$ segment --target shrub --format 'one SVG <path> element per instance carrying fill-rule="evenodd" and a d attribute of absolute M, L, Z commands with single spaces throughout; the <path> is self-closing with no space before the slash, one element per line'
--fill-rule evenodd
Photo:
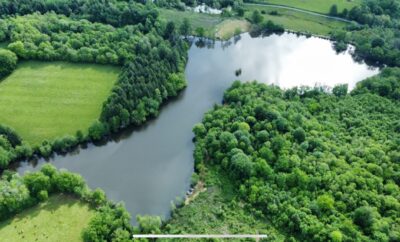
<path fill-rule="evenodd" d="M 13 72 L 13 71 L 16 68 L 18 59 L 15 53 L 11 51 L 3 49 L 0 49 L 0 79 L 3 78 Z"/>

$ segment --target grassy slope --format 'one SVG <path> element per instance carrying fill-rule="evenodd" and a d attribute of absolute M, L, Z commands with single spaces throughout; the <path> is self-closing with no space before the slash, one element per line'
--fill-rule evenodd
<path fill-rule="evenodd" d="M 271 12 L 273 10 L 278 11 L 279 16 L 274 16 L 267 14 L 263 15 L 265 19 L 270 20 L 285 27 L 285 29 L 301 32 L 308 32 L 312 34 L 327 36 L 332 30 L 344 28 L 347 24 L 340 21 L 332 20 L 323 17 L 315 16 L 290 10 L 278 9 L 266 6 L 254 6 L 245 4 L 245 9 L 247 10 L 246 17 L 249 18 L 254 9 L 263 10 L 267 13 Z M 184 18 L 188 18 L 194 31 L 197 27 L 202 27 L 206 29 L 206 37 L 218 37 L 224 39 L 228 39 L 233 36 L 236 28 L 239 27 L 244 31 L 248 31 L 248 26 L 244 21 L 233 18 L 222 18 L 216 15 L 195 13 L 187 11 L 185 12 L 168 9 L 160 9 L 161 17 L 167 20 L 173 21 L 179 26 Z"/>
<path fill-rule="evenodd" d="M 338 11 L 340 12 L 345 8 L 349 10 L 355 6 L 359 5 L 360 4 L 362 0 L 257 0 L 257 2 L 262 3 L 275 4 L 279 5 L 283 5 L 292 7 L 311 11 L 320 13 L 324 14 L 328 14 L 330 9 L 333 4 L 336 4 L 338 7 Z"/>
<path fill-rule="evenodd" d="M 215 26 L 222 22 L 223 20 L 219 15 L 215 15 L 199 13 L 196 13 L 188 11 L 180 11 L 172 9 L 166 9 L 160 8 L 159 10 L 161 18 L 162 18 L 168 21 L 172 21 L 178 26 L 183 22 L 184 18 L 188 18 L 192 26 L 193 31 L 199 27 L 203 27 L 206 31 L 206 37 L 213 37 L 216 32 Z"/>
<path fill-rule="evenodd" d="M 28 242 L 32 241 L 66 241 L 70 242 L 77 241 L 81 241 L 81 231 L 88 223 L 94 213 L 86 204 L 82 203 L 71 197 L 63 195 L 57 195 L 50 197 L 48 201 L 30 209 L 24 211 L 13 218 L 12 218 L 0 223 L 0 240 L 4 242 L 24 241 Z"/>
<path fill-rule="evenodd" d="M 236 19 L 228 19 L 216 26 L 216 37 L 220 38 L 221 39 L 228 39 L 234 35 L 235 35 L 236 30 L 240 30 L 241 33 L 246 32 L 250 30 L 251 25 L 248 21 Z"/>
<path fill-rule="evenodd" d="M 323 17 L 315 16 L 290 10 L 282 9 L 278 9 L 266 6 L 259 6 L 245 5 L 247 10 L 246 16 L 250 17 L 252 11 L 257 10 L 264 10 L 267 14 L 263 15 L 266 20 L 272 20 L 274 23 L 284 25 L 285 29 L 302 32 L 308 32 L 312 34 L 321 35 L 327 36 L 332 30 L 344 28 L 347 24 L 343 22 L 335 20 L 328 19 Z M 274 16 L 267 13 L 273 11 L 277 11 L 279 15 Z"/>
<path fill-rule="evenodd" d="M 117 78 L 119 71 L 117 67 L 86 64 L 75 64 L 59 62 L 46 63 L 33 61 L 20 63 L 16 71 L 0 83 L 0 123 L 5 124 L 15 129 L 21 137 L 34 145 L 41 143 L 45 139 L 49 140 L 69 134 L 72 135 L 78 130 L 86 131 L 93 121 L 99 117 L 101 110 L 102 104 L 108 96 L 113 85 Z"/>
<path fill-rule="evenodd" d="M 173 216 L 168 222 L 164 231 L 169 233 L 178 234 L 267 234 L 273 241 L 283 241 L 284 236 L 272 228 L 268 221 L 259 218 L 244 208 L 242 203 L 236 199 L 236 193 L 235 189 L 230 182 L 228 177 L 212 169 L 207 172 L 206 184 L 207 182 L 207 190 L 201 193 L 189 204 L 181 208 L 177 209 Z"/>

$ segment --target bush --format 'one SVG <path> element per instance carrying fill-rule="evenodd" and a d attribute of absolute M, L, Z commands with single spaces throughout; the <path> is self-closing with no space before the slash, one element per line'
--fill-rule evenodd
<path fill-rule="evenodd" d="M 3 49 L 0 49 L 0 79 L 1 79 L 13 72 L 15 69 L 16 68 L 18 59 L 15 53 L 11 51 Z"/>
<path fill-rule="evenodd" d="M 102 139 L 107 133 L 107 130 L 105 125 L 99 121 L 95 121 L 89 129 L 88 134 L 88 135 L 92 141 L 98 141 Z"/>
<path fill-rule="evenodd" d="M 306 137 L 306 133 L 303 128 L 300 127 L 296 129 L 293 133 L 293 137 L 296 141 L 297 143 L 301 143 L 305 141 Z"/>
<path fill-rule="evenodd" d="M 348 89 L 348 84 L 340 84 L 342 85 L 337 85 L 333 88 L 332 92 L 335 96 L 339 97 L 347 95 Z"/>
<path fill-rule="evenodd" d="M 161 232 L 160 227 L 161 229 L 162 222 L 160 217 L 156 216 L 142 216 L 138 215 L 137 218 L 138 223 L 140 232 L 146 234 L 156 234 Z"/>
<path fill-rule="evenodd" d="M 354 223 L 361 227 L 361 228 L 365 233 L 369 233 L 372 231 L 370 231 L 374 223 L 376 215 L 375 217 L 375 215 L 376 213 L 372 207 L 365 206 L 363 207 L 357 208 L 354 212 L 354 218 L 353 216 Z"/>

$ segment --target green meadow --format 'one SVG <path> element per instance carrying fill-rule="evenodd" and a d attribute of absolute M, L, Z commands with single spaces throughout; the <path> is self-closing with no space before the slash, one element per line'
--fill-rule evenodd
<path fill-rule="evenodd" d="M 330 9 L 333 4 L 336 4 L 340 13 L 345 8 L 349 10 L 354 7 L 360 4 L 362 0 L 258 0 L 254 2 L 256 2 L 269 4 L 273 4 L 287 6 L 306 10 L 310 11 L 324 14 L 328 14 Z"/>
<path fill-rule="evenodd" d="M 264 19 L 273 21 L 274 23 L 282 25 L 285 29 L 300 32 L 306 32 L 317 35 L 321 35 L 328 36 L 330 32 L 331 32 L 337 29 L 341 29 L 345 27 L 347 23 L 341 21 L 330 19 L 320 16 L 316 16 L 287 9 L 278 9 L 273 7 L 267 6 L 258 6 L 247 4 L 246 3 L 245 7 L 247 11 L 246 13 L 246 17 L 250 18 L 252 11 L 256 10 L 263 11 L 267 14 L 263 14 Z M 268 14 L 272 11 L 276 11 L 279 15 L 272 15 Z"/>
<path fill-rule="evenodd" d="M 88 64 L 75 64 L 63 62 L 49 62 L 27 61 L 19 64 L 17 69 L 9 76 L 0 82 L 0 123 L 13 128 L 21 137 L 32 145 L 37 145 L 44 141 L 67 135 L 73 135 L 79 130 L 86 132 L 88 128 L 100 115 L 103 103 L 109 94 L 119 74 L 119 68 L 111 66 Z"/>
<path fill-rule="evenodd" d="M 186 17 L 190 21 L 193 32 L 196 28 L 201 27 L 205 29 L 207 37 L 214 37 L 216 32 L 216 26 L 224 20 L 218 15 L 216 15 L 201 13 L 197 13 L 189 11 L 181 11 L 170 9 L 159 8 L 160 16 L 164 19 L 168 21 L 172 21 L 179 26 L 183 21 Z"/>
<path fill-rule="evenodd" d="M 274 23 L 282 25 L 285 29 L 298 32 L 306 32 L 317 35 L 328 36 L 331 31 L 344 28 L 347 24 L 347 23 L 341 21 L 330 19 L 320 16 L 316 16 L 288 9 L 279 9 L 269 6 L 258 6 L 250 4 L 245 4 L 246 15 L 245 16 L 247 19 L 251 19 L 251 15 L 254 10 L 264 10 L 265 14 L 263 14 L 265 20 L 272 20 Z M 216 37 L 226 40 L 233 36 L 237 29 L 241 29 L 241 32 L 247 32 L 250 28 L 248 22 L 243 19 L 233 18 L 223 18 L 217 15 L 206 14 L 202 13 L 195 13 L 188 11 L 181 11 L 170 9 L 159 9 L 162 18 L 168 21 L 172 21 L 179 26 L 183 21 L 184 18 L 188 18 L 194 30 L 199 27 L 205 28 L 206 36 L 211 38 Z M 279 15 L 270 15 L 270 11 L 277 11 Z"/>
<path fill-rule="evenodd" d="M 76 199 L 65 195 L 56 195 L 49 198 L 49 200 L 35 207 L 28 209 L 13 217 L 0 223 L 0 240 L 4 242 L 9 242 L 20 241 L 31 242 L 38 241 L 42 242 L 51 241 L 67 241 L 69 242 L 82 241 L 81 236 L 81 232 L 88 224 L 94 214 L 94 210 L 91 210 L 87 204 L 83 203 Z"/>

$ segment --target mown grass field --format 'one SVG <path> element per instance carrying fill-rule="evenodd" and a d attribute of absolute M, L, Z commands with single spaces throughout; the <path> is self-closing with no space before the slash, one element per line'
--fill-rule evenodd
<path fill-rule="evenodd" d="M 328 14 L 330 9 L 333 4 L 336 4 L 339 12 L 343 11 L 345 8 L 349 10 L 354 7 L 360 4 L 362 0 L 257 0 L 254 2 L 281 5 L 297 8 L 311 11 L 324 14 Z"/>
<path fill-rule="evenodd" d="M 94 210 L 92 210 L 85 204 L 72 197 L 64 195 L 57 195 L 50 197 L 48 201 L 32 208 L 26 210 L 12 218 L 0 223 L 0 240 L 4 242 L 11 242 L 22 241 L 27 242 L 64 241 L 72 242 L 77 241 L 82 241 L 81 236 L 81 232 L 88 224 L 88 223 L 94 214 Z"/>
<path fill-rule="evenodd" d="M 341 29 L 345 27 L 347 23 L 340 21 L 329 19 L 324 17 L 316 16 L 285 9 L 277 9 L 272 7 L 264 6 L 245 5 L 247 10 L 246 17 L 250 18 L 252 11 L 257 10 L 261 11 L 263 10 L 267 13 L 263 15 L 265 20 L 270 20 L 277 24 L 283 25 L 285 29 L 302 32 L 306 32 L 317 35 L 321 35 L 328 36 L 330 32 L 336 29 Z M 272 15 L 268 14 L 272 11 L 277 11 L 279 15 Z"/>
<path fill-rule="evenodd" d="M 12 127 L 25 140 L 34 145 L 40 144 L 44 140 L 52 140 L 58 137 L 75 134 L 78 129 L 86 133 L 89 126 L 100 116 L 102 104 L 106 99 L 117 78 L 119 71 L 118 67 L 89 64 L 76 64 L 61 62 L 47 62 L 27 61 L 19 64 L 17 69 L 9 76 L 0 82 L 0 123 Z"/>

